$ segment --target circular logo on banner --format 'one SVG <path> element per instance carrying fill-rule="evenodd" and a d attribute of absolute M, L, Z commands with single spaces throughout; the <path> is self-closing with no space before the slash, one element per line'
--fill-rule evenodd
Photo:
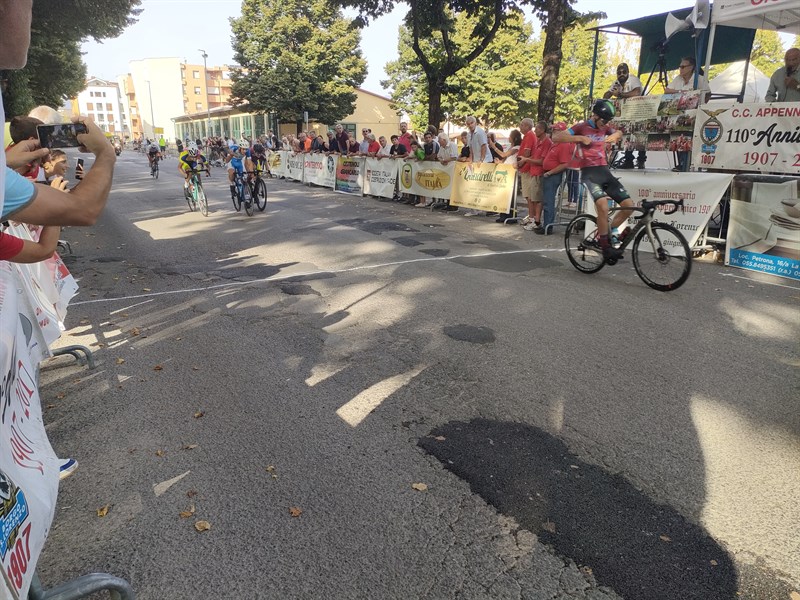
<path fill-rule="evenodd" d="M 723 134 L 723 128 L 721 122 L 716 117 L 712 117 L 704 123 L 701 129 L 701 138 L 704 143 L 710 145 L 716 144 L 721 138 Z"/>
<path fill-rule="evenodd" d="M 410 189 L 412 185 L 412 172 L 413 170 L 411 164 L 404 164 L 401 175 L 401 183 L 405 189 Z"/>

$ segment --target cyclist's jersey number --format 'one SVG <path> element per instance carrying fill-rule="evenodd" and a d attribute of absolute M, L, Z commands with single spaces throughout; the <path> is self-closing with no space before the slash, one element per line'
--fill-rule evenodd
<path fill-rule="evenodd" d="M 203 154 L 199 153 L 193 158 L 190 157 L 188 151 L 185 151 L 180 154 L 179 158 L 181 170 L 182 169 L 186 171 L 191 170 L 196 170 L 198 167 L 198 163 L 202 164 L 203 163 L 208 162 Z"/>

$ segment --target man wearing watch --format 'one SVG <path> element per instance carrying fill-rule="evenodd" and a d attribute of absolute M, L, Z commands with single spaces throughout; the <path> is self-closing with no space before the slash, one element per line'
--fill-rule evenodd
<path fill-rule="evenodd" d="M 765 98 L 766 102 L 800 102 L 800 48 L 790 48 L 785 55 L 785 65 L 776 70 L 770 78 L 770 83 Z"/>

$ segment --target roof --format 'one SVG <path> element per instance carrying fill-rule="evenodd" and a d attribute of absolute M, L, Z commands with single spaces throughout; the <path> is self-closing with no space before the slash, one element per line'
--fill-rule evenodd
<path fill-rule="evenodd" d="M 712 12 L 712 23 L 732 25 L 756 29 L 767 29 L 800 35 L 800 0 L 772 0 L 769 4 L 747 0 L 718 0 Z"/>

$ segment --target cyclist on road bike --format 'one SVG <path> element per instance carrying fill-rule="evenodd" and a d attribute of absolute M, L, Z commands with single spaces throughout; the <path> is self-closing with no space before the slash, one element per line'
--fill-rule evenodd
<path fill-rule="evenodd" d="M 147 155 L 150 168 L 152 170 L 154 160 L 163 158 L 162 157 L 159 147 L 156 143 L 151 143 L 147 151 Z"/>
<path fill-rule="evenodd" d="M 189 194 L 193 191 L 193 187 L 191 183 L 192 171 L 197 170 L 206 170 L 208 176 L 210 176 L 210 171 L 209 164 L 205 156 L 199 150 L 196 142 L 190 141 L 187 145 L 185 150 L 180 154 L 178 162 L 178 170 L 185 179 L 184 188 Z"/>
<path fill-rule="evenodd" d="M 622 252 L 612 247 L 609 235 L 609 200 L 613 200 L 625 208 L 635 206 L 628 193 L 617 178 L 613 176 L 607 164 L 605 149 L 606 144 L 615 143 L 622 138 L 622 132 L 613 128 L 610 124 L 615 115 L 614 105 L 607 100 L 600 99 L 593 104 L 591 118 L 577 123 L 566 131 L 553 133 L 553 142 L 573 142 L 579 144 L 579 153 L 582 153 L 581 168 L 581 179 L 586 185 L 595 201 L 597 213 L 597 228 L 599 236 L 599 245 L 605 258 L 621 258 Z M 617 211 L 610 227 L 616 228 L 626 221 L 632 211 Z M 622 232 L 623 239 L 626 232 Z"/>
<path fill-rule="evenodd" d="M 270 175 L 267 159 L 267 151 L 263 144 L 259 141 L 256 141 L 251 148 L 251 158 L 254 165 L 260 170 L 268 176 Z"/>
<path fill-rule="evenodd" d="M 225 159 L 226 164 L 229 164 L 228 169 L 228 175 L 231 194 L 234 198 L 238 193 L 234 184 L 236 172 L 240 174 L 249 171 L 253 171 L 253 167 L 248 141 L 243 141 L 239 144 L 234 144 L 230 146 L 231 153 Z"/>

